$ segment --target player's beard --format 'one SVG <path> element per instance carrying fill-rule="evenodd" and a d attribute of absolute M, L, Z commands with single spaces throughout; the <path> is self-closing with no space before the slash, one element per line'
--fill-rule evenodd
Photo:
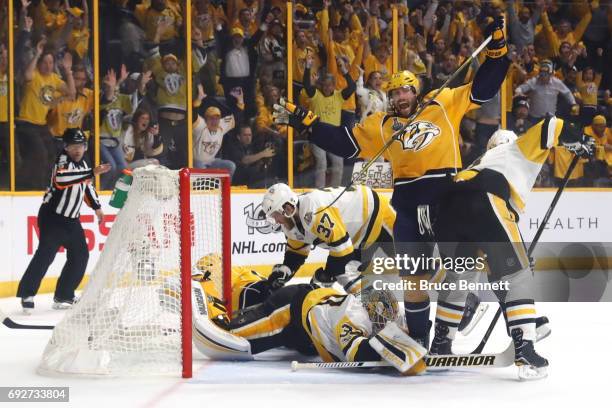
<path fill-rule="evenodd" d="M 416 99 L 412 100 L 414 101 L 403 100 L 396 103 L 395 106 L 396 113 L 400 116 L 404 117 L 408 117 L 413 112 L 416 105 Z"/>

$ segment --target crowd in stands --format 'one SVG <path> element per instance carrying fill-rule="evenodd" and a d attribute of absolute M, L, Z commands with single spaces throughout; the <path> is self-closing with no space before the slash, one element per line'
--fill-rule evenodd
<path fill-rule="evenodd" d="M 98 149 L 102 162 L 111 163 L 113 170 L 101 178 L 102 189 L 111 189 L 123 169 L 157 163 L 176 169 L 187 165 L 190 153 L 196 168 L 226 168 L 232 175 L 232 184 L 258 188 L 288 179 L 288 164 L 293 166 L 295 187 L 319 187 L 347 184 L 354 164 L 309 144 L 305 136 L 294 134 L 293 146 L 288 146 L 288 128 L 273 123 L 273 104 L 292 93 L 292 99 L 316 112 L 324 122 L 352 127 L 372 112 L 388 109 L 385 86 L 393 69 L 393 31 L 398 31 L 399 47 L 395 50 L 399 69 L 409 69 L 419 77 L 421 96 L 443 84 L 483 40 L 482 30 L 493 17 L 505 12 L 511 65 L 505 84 L 505 92 L 464 117 L 461 128 L 462 163 L 467 166 L 484 151 L 487 141 L 505 118 L 506 127 L 520 134 L 549 113 L 583 124 L 597 145 L 595 158 L 579 164 L 571 177 L 571 186 L 612 186 L 611 79 L 612 31 L 612 0 L 490 0 L 441 1 L 437 0 L 305 0 L 293 2 L 293 44 L 287 44 L 287 2 L 280 0 L 191 0 L 191 66 L 187 66 L 186 3 L 182 0 L 99 0 L 100 146 L 90 143 L 90 156 Z M 92 0 L 18 0 L 13 17 L 0 9 L 0 156 L 1 184 L 8 182 L 7 48 L 6 28 L 11 21 L 15 28 L 15 148 L 17 189 L 38 190 L 47 187 L 52 160 L 62 147 L 61 136 L 66 127 L 80 127 L 92 131 L 94 123 Z M 556 148 L 538 180 L 538 186 L 555 186 L 571 161 L 570 152 Z M 470 80 L 480 64 L 477 60 L 450 84 L 456 87 Z M 188 109 L 193 113 L 192 136 L 188 138 Z M 187 77 L 191 75 L 193 101 L 188 101 Z M 288 69 L 292 70 L 293 85 L 287 90 Z M 288 163 L 288 148 L 293 148 L 294 163 Z M 393 24 L 393 8 L 397 9 L 398 25 Z"/>

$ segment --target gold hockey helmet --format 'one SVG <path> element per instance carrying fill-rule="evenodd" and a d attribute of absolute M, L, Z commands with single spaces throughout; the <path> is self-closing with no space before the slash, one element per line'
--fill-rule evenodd
<path fill-rule="evenodd" d="M 395 89 L 411 87 L 413 88 L 417 96 L 420 90 L 419 80 L 412 72 L 407 70 L 403 70 L 393 74 L 387 84 L 386 89 L 387 94 L 388 94 Z"/>

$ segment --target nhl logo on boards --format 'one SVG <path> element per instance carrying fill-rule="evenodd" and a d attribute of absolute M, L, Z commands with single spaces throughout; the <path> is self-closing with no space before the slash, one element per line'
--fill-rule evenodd
<path fill-rule="evenodd" d="M 404 150 L 410 150 L 416 152 L 422 150 L 430 144 L 441 132 L 440 128 L 434 124 L 428 121 L 416 121 L 407 126 L 407 127 L 398 138 L 401 143 Z"/>

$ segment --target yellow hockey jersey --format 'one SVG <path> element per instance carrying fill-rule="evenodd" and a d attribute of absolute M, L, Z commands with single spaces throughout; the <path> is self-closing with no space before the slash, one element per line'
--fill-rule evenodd
<path fill-rule="evenodd" d="M 158 86 L 156 101 L 160 110 L 167 110 L 186 111 L 186 101 L 187 97 L 186 82 L 186 70 L 183 63 L 179 62 L 178 72 L 174 73 L 170 73 L 165 71 L 162 64 L 158 48 L 145 62 L 148 68 L 153 72 L 155 80 Z"/>
<path fill-rule="evenodd" d="M 395 185 L 407 184 L 421 178 L 438 177 L 444 174 L 455 174 L 462 166 L 459 148 L 459 128 L 462 117 L 466 112 L 480 106 L 471 100 L 471 83 L 456 88 L 443 90 L 436 98 L 434 102 L 418 115 L 402 133 L 398 141 L 394 142 L 384 153 L 384 158 L 391 162 Z M 357 156 L 366 159 L 373 157 L 391 137 L 407 123 L 407 119 L 397 116 L 391 116 L 381 111 L 371 115 L 361 124 L 356 125 L 352 130 L 354 141 L 358 148 Z"/>
<path fill-rule="evenodd" d="M 301 225 L 297 225 L 290 229 L 283 226 L 283 231 L 287 239 L 287 251 L 294 252 L 306 257 L 309 253 L 311 245 L 319 246 L 325 249 L 329 249 L 329 256 L 338 258 L 347 256 L 353 253 L 354 249 L 362 245 L 366 247 L 376 240 L 383 227 L 391 234 L 396 214 L 390 205 L 387 197 L 381 196 L 366 186 L 357 186 L 350 189 L 339 198 L 331 207 L 324 210 L 341 192 L 342 188 L 327 188 L 318 190 L 299 196 L 298 215 Z"/>

